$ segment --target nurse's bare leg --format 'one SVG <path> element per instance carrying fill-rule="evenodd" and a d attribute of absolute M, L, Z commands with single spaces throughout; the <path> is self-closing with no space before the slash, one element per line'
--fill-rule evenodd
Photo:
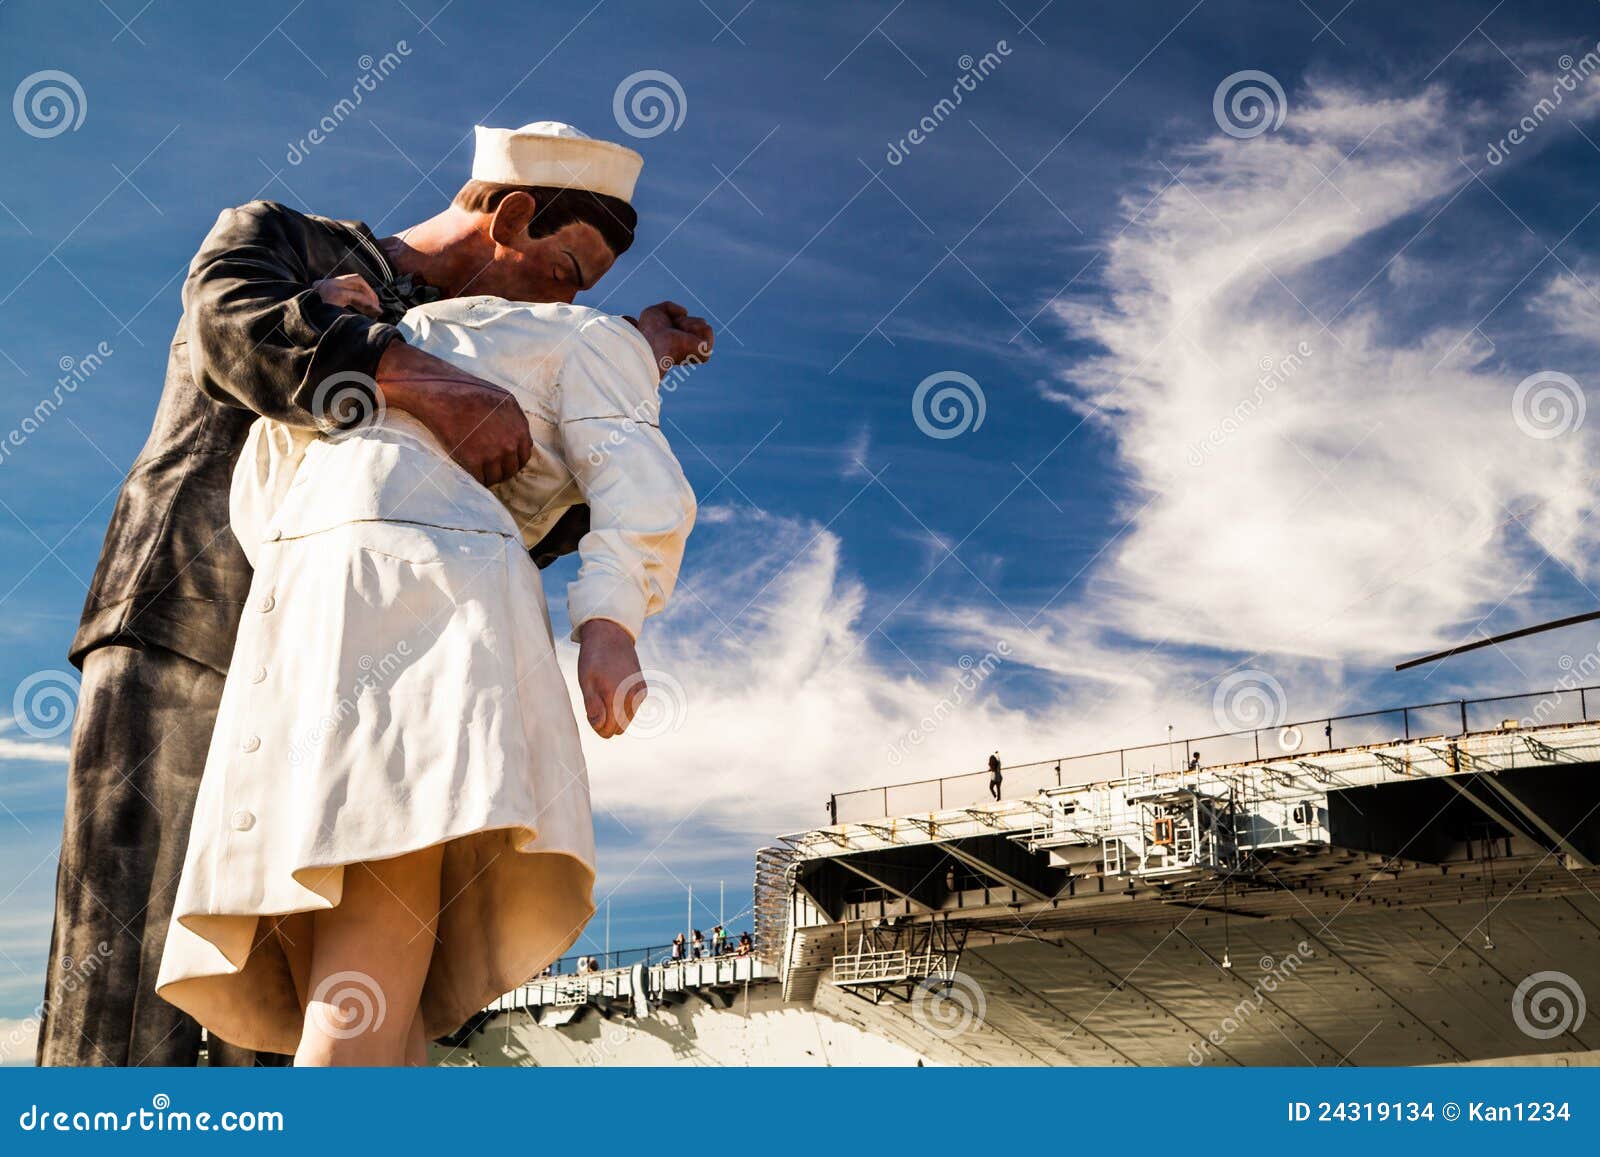
<path fill-rule="evenodd" d="M 269 934 L 274 937 L 285 959 L 296 993 L 298 1003 L 303 1015 L 308 1000 L 313 930 L 313 912 L 303 912 L 272 918 Z"/>
<path fill-rule="evenodd" d="M 419 1010 L 413 1020 L 407 1039 L 405 1065 L 425 1068 L 428 1064 L 428 1042 L 420 1010 Z"/>
<path fill-rule="evenodd" d="M 298 1066 L 367 1065 L 400 1065 L 407 1059 L 413 1024 L 433 952 L 439 910 L 442 846 L 397 858 L 350 866 L 345 870 L 342 900 L 337 907 L 315 913 L 309 991 L 304 1029 L 295 1059 Z"/>

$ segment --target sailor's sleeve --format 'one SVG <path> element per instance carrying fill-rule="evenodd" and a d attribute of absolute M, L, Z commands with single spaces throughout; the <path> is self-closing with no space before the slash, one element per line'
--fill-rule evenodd
<path fill-rule="evenodd" d="M 696 498 L 660 428 L 658 375 L 649 344 L 623 319 L 601 316 L 588 321 L 574 337 L 560 374 L 562 447 L 567 462 L 590 509 L 590 528 L 579 542 L 580 568 L 567 593 L 574 640 L 583 622 L 600 617 L 617 623 L 637 639 L 645 618 L 664 609 L 674 590 L 686 540 L 695 522 Z"/>
<path fill-rule="evenodd" d="M 329 430 L 364 420 L 376 410 L 374 379 L 384 349 L 400 335 L 395 327 L 323 301 L 311 285 L 319 277 L 305 268 L 295 231 L 299 226 L 290 212 L 267 201 L 224 210 L 194 258 L 183 291 L 191 371 L 199 388 L 214 400 L 293 425 Z"/>

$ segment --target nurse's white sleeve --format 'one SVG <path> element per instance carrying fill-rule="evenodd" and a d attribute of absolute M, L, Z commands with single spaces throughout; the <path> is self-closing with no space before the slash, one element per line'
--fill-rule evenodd
<path fill-rule="evenodd" d="M 590 509 L 590 531 L 579 541 L 580 569 L 568 592 L 568 610 L 575 640 L 582 623 L 595 618 L 612 619 L 637 640 L 645 617 L 663 610 L 675 586 L 686 540 L 695 520 L 696 498 L 660 428 L 658 374 L 649 345 L 627 321 L 606 316 L 592 319 L 575 336 L 560 373 L 561 438 L 565 459 Z"/>

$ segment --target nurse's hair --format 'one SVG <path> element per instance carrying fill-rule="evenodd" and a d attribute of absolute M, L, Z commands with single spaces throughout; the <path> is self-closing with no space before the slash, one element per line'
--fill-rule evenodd
<path fill-rule="evenodd" d="M 620 257 L 633 243 L 637 220 L 636 210 L 627 202 L 612 196 L 582 189 L 504 184 L 470 179 L 453 198 L 453 205 L 471 212 L 492 214 L 505 197 L 515 191 L 522 191 L 533 197 L 537 207 L 528 229 L 529 236 L 535 238 L 549 235 L 574 222 L 589 224 L 599 232 L 615 256 Z"/>

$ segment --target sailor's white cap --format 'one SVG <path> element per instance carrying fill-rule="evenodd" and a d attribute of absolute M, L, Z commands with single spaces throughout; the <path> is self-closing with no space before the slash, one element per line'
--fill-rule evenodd
<path fill-rule="evenodd" d="M 614 143 L 593 139 L 570 125 L 553 121 L 538 121 L 513 130 L 477 126 L 472 178 L 492 183 L 584 189 L 630 202 L 644 160 L 638 152 Z"/>

